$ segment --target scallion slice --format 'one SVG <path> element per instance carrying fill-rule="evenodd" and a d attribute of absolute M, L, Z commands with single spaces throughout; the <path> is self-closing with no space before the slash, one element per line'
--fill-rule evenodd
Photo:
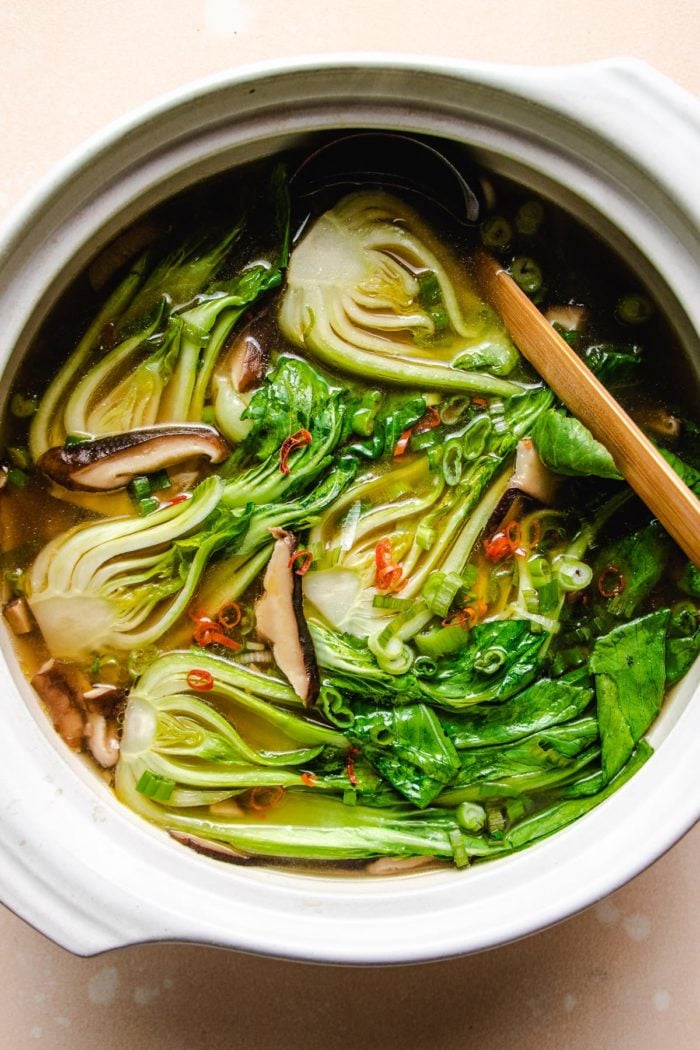
<path fill-rule="evenodd" d="M 141 794 L 156 801 L 167 802 L 170 798 L 176 786 L 176 782 L 173 779 L 145 770 L 141 776 L 136 786 L 136 790 Z"/>

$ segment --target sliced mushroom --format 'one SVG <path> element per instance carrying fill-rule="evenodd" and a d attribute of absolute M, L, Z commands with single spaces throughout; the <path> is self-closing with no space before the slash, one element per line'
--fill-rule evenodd
<path fill-rule="evenodd" d="M 308 707 L 314 702 L 318 694 L 320 682 L 313 646 L 303 612 L 301 577 L 294 570 L 293 558 L 297 550 L 297 540 L 293 533 L 277 528 L 270 530 L 276 541 L 264 577 L 264 593 L 256 604 L 256 617 L 258 633 L 271 644 L 275 661 L 301 699 Z"/>
<path fill-rule="evenodd" d="M 30 633 L 34 629 L 35 623 L 30 610 L 25 599 L 21 597 L 18 597 L 6 604 L 3 610 L 3 613 L 15 635 L 20 636 Z"/>
<path fill-rule="evenodd" d="M 257 859 L 245 853 L 238 851 L 226 844 L 185 833 L 170 831 L 170 836 L 175 840 L 201 854 L 216 859 L 239 864 L 257 863 Z"/>
<path fill-rule="evenodd" d="M 375 876 L 387 876 L 406 873 L 429 867 L 444 867 L 449 866 L 444 862 L 440 862 L 435 856 L 425 856 L 401 857 L 381 857 L 368 863 L 364 869 L 367 874 Z"/>
<path fill-rule="evenodd" d="M 581 331 L 585 324 L 587 313 L 585 306 L 577 304 L 565 304 L 552 307 L 546 311 L 545 317 L 552 325 L 556 324 L 566 331 Z"/>
<path fill-rule="evenodd" d="M 83 694 L 83 698 L 89 710 L 100 710 L 107 706 L 112 706 L 116 703 L 119 703 L 125 699 L 125 691 L 116 685 L 100 683 L 95 685 Z"/>
<path fill-rule="evenodd" d="M 149 474 L 195 458 L 206 458 L 213 464 L 222 463 L 230 453 L 228 444 L 215 428 L 197 424 L 147 426 L 127 433 L 106 436 L 49 449 L 38 459 L 38 468 L 51 479 L 67 488 L 91 491 L 112 491 L 126 486 L 135 476 Z"/>
<path fill-rule="evenodd" d="M 661 407 L 653 406 L 645 406 L 633 410 L 631 414 L 640 427 L 655 438 L 673 442 L 679 439 L 682 429 L 682 424 L 680 419 Z"/>
<path fill-rule="evenodd" d="M 269 327 L 268 309 L 267 308 L 257 313 L 244 328 L 235 333 L 217 370 L 219 375 L 228 377 L 237 393 L 245 393 L 262 382 L 269 367 L 270 359 L 269 347 L 272 337 Z"/>
<path fill-rule="evenodd" d="M 66 662 L 56 660 L 51 658 L 33 676 L 31 683 L 45 704 L 52 719 L 55 728 L 64 740 L 72 749 L 80 750 L 85 728 L 86 713 L 83 701 L 83 695 L 90 687 L 90 683 L 78 668 Z"/>
<path fill-rule="evenodd" d="M 91 712 L 88 716 L 84 732 L 88 747 L 93 756 L 102 767 L 108 769 L 113 768 L 118 761 L 120 746 L 116 723 L 106 718 L 103 714 L 96 712 Z"/>
<path fill-rule="evenodd" d="M 545 504 L 551 504 L 558 479 L 542 462 L 532 440 L 524 437 L 518 444 L 516 452 L 516 459 L 514 471 L 511 480 L 511 486 Z"/>
<path fill-rule="evenodd" d="M 488 536 L 499 527 L 506 517 L 518 517 L 524 500 L 529 498 L 546 505 L 552 504 L 559 478 L 543 464 L 531 439 L 525 438 L 518 442 L 515 465 L 508 486 L 493 512 L 484 530 L 484 535 Z"/>

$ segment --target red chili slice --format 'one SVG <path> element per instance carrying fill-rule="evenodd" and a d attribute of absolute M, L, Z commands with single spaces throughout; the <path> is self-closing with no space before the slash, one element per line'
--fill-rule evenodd
<path fill-rule="evenodd" d="M 375 549 L 375 585 L 380 590 L 400 590 L 404 583 L 401 579 L 403 570 L 393 559 L 391 540 L 387 538 L 379 541 Z"/>
<path fill-rule="evenodd" d="M 288 464 L 288 459 L 291 453 L 295 450 L 302 447 L 309 446 L 312 442 L 312 436 L 308 430 L 301 429 L 285 439 L 280 447 L 279 454 L 279 468 L 282 473 L 286 475 L 290 474 L 290 468 Z"/>
<path fill-rule="evenodd" d="M 212 675 L 207 670 L 199 669 L 192 669 L 187 673 L 186 682 L 188 687 L 196 691 L 210 691 L 214 686 L 214 680 Z"/>
<path fill-rule="evenodd" d="M 234 601 L 229 601 L 224 604 L 219 611 L 218 616 L 218 620 L 222 627 L 227 630 L 232 630 L 241 622 L 242 612 L 238 603 Z"/>
<path fill-rule="evenodd" d="M 314 787 L 317 781 L 317 777 L 314 773 L 304 772 L 301 775 L 301 779 L 304 784 L 308 787 Z"/>
<path fill-rule="evenodd" d="M 434 406 L 429 406 L 420 420 L 402 433 L 398 440 L 393 453 L 394 458 L 402 456 L 406 450 L 410 440 L 413 435 L 423 433 L 440 425 L 441 421 L 438 409 Z"/>
<path fill-rule="evenodd" d="M 300 565 L 295 567 L 295 573 L 300 576 L 304 576 L 310 568 L 313 561 L 313 553 L 309 550 L 299 550 L 288 560 L 288 569 L 295 565 L 296 561 L 301 558 L 303 559 Z"/>
<path fill-rule="evenodd" d="M 358 779 L 355 770 L 355 759 L 360 753 L 359 748 L 351 747 L 348 754 L 346 764 L 346 772 L 350 783 L 352 787 L 356 787 L 358 783 Z"/>
<path fill-rule="evenodd" d="M 394 458 L 402 456 L 405 452 L 413 432 L 413 428 L 408 428 L 403 432 L 398 440 L 393 454 Z"/>
<path fill-rule="evenodd" d="M 617 596 L 625 589 L 626 583 L 625 578 L 617 566 L 609 565 L 599 576 L 597 582 L 597 588 L 600 594 L 603 598 L 608 599 Z M 611 586 L 606 585 L 609 578 L 611 581 Z"/>
<path fill-rule="evenodd" d="M 489 539 L 484 542 L 484 548 L 487 558 L 494 562 L 499 562 L 513 555 L 513 547 L 505 532 L 499 531 L 492 535 Z"/>
<path fill-rule="evenodd" d="M 413 434 L 419 434 L 439 426 L 441 422 L 439 411 L 436 406 L 429 406 L 421 419 L 413 426 Z"/>

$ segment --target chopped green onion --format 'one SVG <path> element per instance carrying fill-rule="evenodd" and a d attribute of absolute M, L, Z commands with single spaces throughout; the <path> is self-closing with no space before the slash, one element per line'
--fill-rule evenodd
<path fill-rule="evenodd" d="M 471 397 L 467 395 L 456 395 L 441 404 L 439 411 L 441 420 L 445 425 L 452 426 L 460 422 L 471 414 L 472 410 L 472 404 Z"/>
<path fill-rule="evenodd" d="M 148 476 L 135 476 L 129 483 L 127 488 L 130 495 L 136 502 L 151 495 L 151 482 Z"/>
<path fill-rule="evenodd" d="M 566 649 L 559 650 L 556 655 L 552 663 L 552 673 L 553 677 L 558 677 L 568 670 L 582 665 L 587 662 L 589 654 L 588 650 L 582 646 L 574 646 Z"/>
<path fill-rule="evenodd" d="M 502 400 L 494 398 L 489 405 L 489 413 L 495 434 L 505 434 L 508 430 L 508 426 L 505 417 L 505 407 Z"/>
<path fill-rule="evenodd" d="M 202 422 L 208 425 L 215 426 L 217 422 L 216 417 L 213 406 L 209 405 L 203 409 L 202 416 Z"/>
<path fill-rule="evenodd" d="M 593 574 L 592 570 L 586 563 L 566 554 L 560 554 L 553 560 L 553 568 L 560 588 L 566 592 L 570 592 L 582 590 L 590 584 Z"/>
<path fill-rule="evenodd" d="M 151 492 L 161 491 L 170 487 L 172 483 L 167 470 L 163 469 L 149 475 L 149 477 Z"/>
<path fill-rule="evenodd" d="M 482 830 L 486 822 L 486 811 L 480 804 L 467 801 L 460 804 L 455 811 L 455 818 L 462 828 L 468 832 L 477 833 Z"/>
<path fill-rule="evenodd" d="M 317 704 L 319 709 L 329 721 L 341 729 L 347 729 L 355 722 L 355 716 L 352 709 L 339 690 L 329 685 L 323 685 L 319 693 Z"/>
<path fill-rule="evenodd" d="M 438 469 L 442 459 L 444 446 L 440 445 L 435 445 L 428 448 L 427 453 L 428 465 L 430 470 L 434 471 Z"/>
<path fill-rule="evenodd" d="M 551 578 L 551 566 L 547 558 L 541 555 L 534 555 L 528 558 L 527 566 L 533 585 L 538 588 L 544 586 Z"/>
<path fill-rule="evenodd" d="M 17 418 L 28 418 L 36 413 L 38 406 L 38 399 L 36 395 L 25 395 L 17 391 L 11 399 L 10 408 L 11 414 Z"/>
<path fill-rule="evenodd" d="M 550 580 L 538 588 L 538 611 L 544 614 L 552 612 L 557 608 L 559 601 L 559 589 L 555 581 Z"/>
<path fill-rule="evenodd" d="M 138 500 L 136 506 L 139 516 L 145 516 L 159 509 L 161 505 L 157 499 L 153 497 L 146 497 Z"/>
<path fill-rule="evenodd" d="M 465 459 L 470 462 L 475 460 L 484 452 L 488 438 L 493 428 L 492 422 L 489 416 L 485 414 L 480 414 L 469 423 L 462 438 L 462 452 Z"/>
<path fill-rule="evenodd" d="M 499 250 L 503 250 L 507 248 L 512 238 L 513 231 L 510 223 L 504 217 L 495 215 L 490 217 L 483 222 L 480 229 L 482 242 L 486 247 Z"/>
<path fill-rule="evenodd" d="M 428 678 L 433 677 L 437 672 L 437 664 L 434 659 L 426 655 L 420 655 L 414 660 L 413 669 L 416 675 Z"/>
<path fill-rule="evenodd" d="M 420 451 L 429 448 L 441 442 L 444 438 L 444 432 L 442 428 L 436 427 L 411 436 L 409 443 L 409 451 Z"/>
<path fill-rule="evenodd" d="M 532 200 L 525 203 L 518 209 L 515 219 L 515 226 L 519 233 L 527 236 L 534 235 L 539 229 L 544 219 L 544 208 L 541 202 L 537 200 Z"/>
<path fill-rule="evenodd" d="M 368 733 L 370 740 L 376 745 L 382 747 L 390 747 L 394 740 L 394 734 L 388 726 L 382 724 L 370 726 Z"/>
<path fill-rule="evenodd" d="M 415 643 L 419 651 L 425 655 L 436 658 L 455 653 L 463 648 L 467 639 L 467 632 L 460 624 L 454 624 L 428 633 L 416 636 Z"/>
<path fill-rule="evenodd" d="M 449 839 L 453 854 L 453 860 L 456 867 L 463 868 L 469 866 L 469 857 L 466 850 L 462 836 L 459 830 L 454 829 L 449 832 Z"/>
<path fill-rule="evenodd" d="M 29 481 L 29 476 L 24 471 L 17 467 L 12 467 L 7 474 L 7 481 L 19 488 L 25 488 Z"/>
<path fill-rule="evenodd" d="M 521 289 L 528 295 L 534 295 L 542 288 L 543 280 L 542 270 L 536 262 L 531 258 L 524 256 L 518 256 L 512 263 L 510 269 L 510 273 L 512 277 Z"/>
<path fill-rule="evenodd" d="M 457 594 L 464 584 L 462 577 L 455 573 L 446 574 L 440 571 L 433 571 L 428 576 L 422 588 L 421 595 L 431 612 L 442 618 L 446 617 Z"/>
<path fill-rule="evenodd" d="M 462 450 L 460 442 L 453 439 L 445 444 L 442 460 L 442 474 L 446 484 L 452 486 L 456 485 L 460 481 L 462 473 Z"/>
<path fill-rule="evenodd" d="M 486 822 L 489 835 L 493 838 L 499 839 L 503 838 L 506 822 L 505 815 L 499 803 L 486 802 Z"/>
<path fill-rule="evenodd" d="M 375 418 L 382 401 L 382 395 L 380 391 L 376 390 L 369 390 L 363 396 L 359 406 L 354 411 L 351 418 L 351 426 L 352 432 L 365 437 L 369 437 L 373 434 Z"/>
<path fill-rule="evenodd" d="M 390 674 L 399 675 L 404 674 L 410 669 L 413 662 L 413 652 L 395 634 L 404 618 L 410 618 L 412 613 L 398 615 L 392 623 L 377 635 L 368 637 L 368 647 L 375 657 L 381 669 Z"/>
<path fill-rule="evenodd" d="M 522 818 L 526 812 L 526 806 L 524 800 L 519 797 L 506 799 L 504 806 L 506 816 L 511 823 Z"/>
<path fill-rule="evenodd" d="M 373 597 L 372 603 L 374 608 L 386 609 L 398 611 L 405 611 L 414 604 L 411 600 L 402 598 L 389 594 L 378 594 Z"/>
<path fill-rule="evenodd" d="M 615 317 L 624 324 L 632 325 L 644 323 L 650 319 L 654 311 L 653 305 L 649 299 L 639 293 L 631 293 L 619 298 L 615 308 Z"/>
<path fill-rule="evenodd" d="M 153 773 L 146 769 L 141 776 L 136 786 L 136 790 L 141 794 L 156 801 L 167 802 L 170 798 L 177 784 L 173 779 Z"/>
<path fill-rule="evenodd" d="M 419 524 L 415 537 L 417 545 L 423 550 L 427 551 L 431 549 L 437 538 L 437 530 L 425 521 L 423 521 Z"/>
<path fill-rule="evenodd" d="M 90 436 L 83 434 L 72 433 L 65 436 L 64 447 L 69 448 L 81 444 L 86 443 L 92 440 Z"/>
<path fill-rule="evenodd" d="M 536 589 L 529 587 L 523 587 L 521 593 L 525 608 L 529 613 L 536 613 L 539 608 L 538 595 Z"/>
<path fill-rule="evenodd" d="M 478 653 L 474 661 L 474 670 L 486 676 L 490 676 L 497 673 L 504 665 L 507 659 L 507 654 L 504 648 L 495 646 Z"/>

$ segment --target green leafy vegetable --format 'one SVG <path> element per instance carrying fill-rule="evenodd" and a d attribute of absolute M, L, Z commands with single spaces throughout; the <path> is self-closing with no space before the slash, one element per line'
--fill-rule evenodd
<path fill-rule="evenodd" d="M 347 731 L 349 738 L 360 745 L 365 755 L 389 783 L 417 806 L 426 807 L 452 779 L 459 768 L 459 760 L 453 745 L 446 736 L 434 711 L 423 704 L 406 706 L 386 709 L 358 705 L 353 711 L 354 716 L 352 724 Z"/>
<path fill-rule="evenodd" d="M 669 552 L 669 542 L 667 536 L 655 521 L 647 526 L 604 547 L 597 556 L 594 565 L 594 577 L 598 581 L 595 605 L 596 612 L 606 618 L 629 619 L 635 615 L 660 579 L 665 567 Z M 611 589 L 617 593 L 609 594 L 604 576 L 611 568 L 619 581 L 617 586 Z"/>
<path fill-rule="evenodd" d="M 515 849 L 521 849 L 533 842 L 557 832 L 581 817 L 607 799 L 636 773 L 652 754 L 652 748 L 644 741 L 640 741 L 630 758 L 617 775 L 601 789 L 587 797 L 556 802 L 550 807 L 535 813 L 508 831 L 505 837 L 506 844 Z"/>
<path fill-rule="evenodd" d="M 609 452 L 600 443 L 596 441 L 584 425 L 578 420 L 553 407 L 542 413 L 539 417 L 532 431 L 532 437 L 540 457 L 545 465 L 557 473 L 568 475 L 591 475 L 607 478 L 617 479 L 621 477 Z"/>
<path fill-rule="evenodd" d="M 476 707 L 466 715 L 441 715 L 441 722 L 457 749 L 476 748 L 513 741 L 570 720 L 580 715 L 592 700 L 593 692 L 591 688 L 543 678 L 504 702 L 497 704 L 489 704 L 486 708 Z"/>
<path fill-rule="evenodd" d="M 571 778 L 596 759 L 600 755 L 597 720 L 589 717 L 557 726 L 503 746 L 491 746 L 460 752 L 461 768 L 451 785 L 440 797 L 440 805 L 456 805 L 464 802 L 492 797 L 499 798 L 530 792 L 542 791 Z"/>
<path fill-rule="evenodd" d="M 470 634 L 469 644 L 441 669 L 433 681 L 421 681 L 421 690 L 440 706 L 456 710 L 486 701 L 505 700 L 531 682 L 537 672 L 539 651 L 545 639 L 543 634 L 533 634 L 526 620 L 500 620 L 476 626 Z M 476 667 L 480 656 L 493 648 L 499 648 L 507 655 L 496 675 L 486 675 Z"/>
<path fill-rule="evenodd" d="M 244 416 L 252 420 L 253 426 L 246 440 L 226 464 L 223 473 L 227 480 L 224 499 L 227 506 L 242 506 L 249 502 L 257 504 L 270 504 L 303 491 L 328 467 L 341 435 L 343 420 L 342 389 L 331 385 L 309 365 L 297 358 L 281 357 L 276 367 L 253 397 Z M 283 452 L 285 440 L 304 432 L 303 442 L 286 457 Z"/>
<path fill-rule="evenodd" d="M 595 676 L 598 716 L 602 750 L 602 766 L 608 782 L 626 765 L 636 745 L 659 712 L 664 692 L 665 676 L 665 630 L 669 615 L 669 610 L 660 610 L 616 628 L 596 641 L 589 665 Z"/>
<path fill-rule="evenodd" d="M 605 386 L 612 388 L 623 386 L 639 381 L 640 366 L 643 360 L 643 347 L 637 344 L 625 344 L 602 343 L 590 346 L 584 350 L 582 356 L 588 366 Z"/>

